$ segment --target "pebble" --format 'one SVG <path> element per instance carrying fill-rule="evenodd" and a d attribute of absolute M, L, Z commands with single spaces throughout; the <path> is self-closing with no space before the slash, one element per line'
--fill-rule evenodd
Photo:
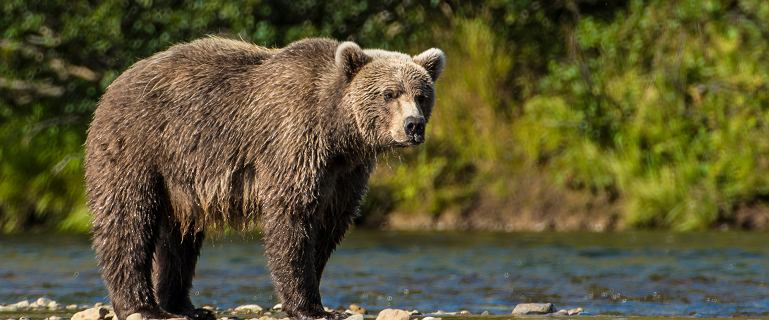
<path fill-rule="evenodd" d="M 345 313 L 352 314 L 358 314 L 362 315 L 367 313 L 367 310 L 356 304 L 351 304 L 345 312 Z"/>
<path fill-rule="evenodd" d="M 7 305 L 0 308 L 0 311 L 11 312 L 17 311 L 26 310 L 28 309 L 30 304 L 28 300 L 23 300 L 16 303 Z"/>
<path fill-rule="evenodd" d="M 214 312 L 218 310 L 218 307 L 214 305 L 206 304 L 207 305 L 203 305 L 202 308 L 210 311 Z"/>
<path fill-rule="evenodd" d="M 555 312 L 555 308 L 552 303 L 523 303 L 515 306 L 514 310 L 512 312 L 513 315 L 526 315 L 543 314 L 547 314 Z"/>
<path fill-rule="evenodd" d="M 364 320 L 364 318 L 362 314 L 354 314 L 344 319 L 347 320 Z"/>
<path fill-rule="evenodd" d="M 54 309 L 54 310 L 58 307 L 58 303 L 55 301 L 47 298 L 41 297 L 40 296 L 31 306 L 31 307 L 36 308 L 45 308 Z"/>
<path fill-rule="evenodd" d="M 432 317 L 428 317 L 430 316 L 423 318 L 421 319 L 424 320 L 442 320 L 442 318 Z"/>
<path fill-rule="evenodd" d="M 486 316 L 490 315 L 490 312 L 486 310 L 484 310 L 481 314 L 481 316 Z"/>
<path fill-rule="evenodd" d="M 280 303 L 277 304 L 272 307 L 272 310 L 277 311 L 281 311 L 282 309 L 282 304 Z"/>
<path fill-rule="evenodd" d="M 455 312 L 448 312 L 440 310 L 437 311 L 432 314 L 439 315 L 446 315 L 450 316 L 458 314 Z"/>
<path fill-rule="evenodd" d="M 70 310 L 70 311 L 79 309 L 78 306 L 79 305 L 74 304 L 70 304 L 70 305 L 65 306 L 66 310 Z"/>
<path fill-rule="evenodd" d="M 463 316 L 468 316 L 473 314 L 470 311 L 466 310 L 462 310 L 458 312 L 458 315 Z"/>
<path fill-rule="evenodd" d="M 76 313 L 72 316 L 71 320 L 105 320 L 107 316 L 110 312 L 110 310 L 104 307 L 100 306 L 95 306 L 97 307 L 90 308 Z"/>
<path fill-rule="evenodd" d="M 13 312 L 17 311 L 17 308 L 14 306 L 16 305 L 0 305 L 0 312 Z"/>
<path fill-rule="evenodd" d="M 63 318 L 56 316 L 52 316 L 45 318 L 45 320 L 60 320 Z"/>
<path fill-rule="evenodd" d="M 130 315 L 124 320 L 144 320 L 142 315 L 139 313 L 134 313 Z"/>
<path fill-rule="evenodd" d="M 571 309 L 565 311 L 567 311 L 567 315 L 571 316 L 572 315 L 578 315 L 582 313 L 583 312 L 583 308 L 577 307 L 579 308 L 575 308 Z"/>
<path fill-rule="evenodd" d="M 263 308 L 261 306 L 254 304 L 249 304 L 247 305 L 243 305 L 239 306 L 234 309 L 234 313 L 245 314 L 260 314 L 263 312 Z"/>
<path fill-rule="evenodd" d="M 48 298 L 41 297 L 32 302 L 28 300 L 23 300 L 13 304 L 5 305 L 0 305 L 0 312 L 32 311 L 47 310 L 56 310 L 60 308 L 58 302 Z"/>
<path fill-rule="evenodd" d="M 376 320 L 408 320 L 411 314 L 407 311 L 398 309 L 384 309 L 377 316 Z"/>
<path fill-rule="evenodd" d="M 414 315 L 422 315 L 422 313 L 418 310 L 415 309 L 409 312 L 411 313 L 409 314 Z"/>
<path fill-rule="evenodd" d="M 23 300 L 21 301 L 16 303 L 15 306 L 17 309 L 18 310 L 23 310 L 29 308 L 30 304 L 28 300 Z"/>
<path fill-rule="evenodd" d="M 27 300 L 23 300 L 13 304 L 5 305 L 0 305 L 0 312 L 11 312 L 33 310 L 47 309 L 54 310 L 58 308 L 58 303 L 50 299 L 46 298 L 40 298 L 31 303 Z"/>

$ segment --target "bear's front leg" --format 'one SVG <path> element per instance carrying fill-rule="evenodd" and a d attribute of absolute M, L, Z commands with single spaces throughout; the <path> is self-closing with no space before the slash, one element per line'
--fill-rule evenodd
<path fill-rule="evenodd" d="M 308 217 L 291 210 L 280 210 L 284 212 L 272 212 L 266 216 L 263 225 L 264 244 L 273 282 L 284 309 L 292 318 L 301 319 L 335 318 L 324 311 L 321 301 L 318 281 L 314 264 L 315 254 L 314 254 L 316 238 Z"/>

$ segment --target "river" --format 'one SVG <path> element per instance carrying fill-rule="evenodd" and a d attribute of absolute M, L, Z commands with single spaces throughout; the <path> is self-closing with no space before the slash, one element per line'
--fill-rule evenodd
<path fill-rule="evenodd" d="M 475 314 L 485 311 L 498 315 L 509 314 L 515 305 L 522 302 L 552 302 L 560 309 L 582 307 L 587 315 L 724 317 L 733 316 L 769 316 L 769 234 L 726 232 L 689 233 L 629 232 L 623 233 L 549 233 L 395 232 L 356 230 L 351 232 L 333 256 L 323 278 L 321 288 L 325 305 L 335 307 L 357 303 L 372 311 L 394 307 L 425 312 L 468 310 Z M 0 304 L 14 303 L 20 300 L 47 297 L 65 304 L 108 302 L 87 236 L 22 235 L 0 237 Z M 193 289 L 193 301 L 197 304 L 211 304 L 224 308 L 253 303 L 268 307 L 276 303 L 260 242 L 257 237 L 220 236 L 204 245 Z"/>

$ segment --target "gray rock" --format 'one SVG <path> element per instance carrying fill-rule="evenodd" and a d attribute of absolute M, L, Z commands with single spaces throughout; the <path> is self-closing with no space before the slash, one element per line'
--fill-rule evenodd
<path fill-rule="evenodd" d="M 377 316 L 376 320 L 408 320 L 411 314 L 407 311 L 398 309 L 384 309 Z"/>
<path fill-rule="evenodd" d="M 71 320 L 105 320 L 107 316 L 110 312 L 110 310 L 102 306 L 98 306 L 81 311 L 76 313 L 72 316 Z"/>
<path fill-rule="evenodd" d="M 490 312 L 486 310 L 484 310 L 481 314 L 481 316 L 486 316 L 490 315 Z"/>
<path fill-rule="evenodd" d="M 584 310 L 581 308 L 575 308 L 571 309 L 562 309 L 554 313 L 553 314 L 553 315 L 562 316 L 569 316 L 578 315 Z"/>
<path fill-rule="evenodd" d="M 358 314 L 362 315 L 367 313 L 367 310 L 364 308 L 356 304 L 350 304 L 348 308 L 345 312 L 351 314 Z"/>
<path fill-rule="evenodd" d="M 13 312 L 18 311 L 17 306 L 16 308 L 15 304 L 11 304 L 13 305 L 0 305 L 0 312 Z"/>
<path fill-rule="evenodd" d="M 30 302 L 27 300 L 22 300 L 13 305 L 16 309 L 18 311 L 22 310 L 26 310 L 30 308 Z"/>
<path fill-rule="evenodd" d="M 555 312 L 555 308 L 552 303 L 523 303 L 517 305 L 512 312 L 513 315 L 526 315 L 543 314 L 547 314 Z"/>
<path fill-rule="evenodd" d="M 575 308 L 567 310 L 567 315 L 571 316 L 572 315 L 578 315 L 582 313 L 583 312 L 583 308 L 577 307 L 579 308 Z"/>
<path fill-rule="evenodd" d="M 124 320 L 144 320 L 143 316 L 139 313 L 134 313 L 130 315 Z"/>
<path fill-rule="evenodd" d="M 345 320 L 364 320 L 364 318 L 362 314 L 355 314 L 346 318 Z"/>
<path fill-rule="evenodd" d="M 29 304 L 29 309 L 36 310 L 56 310 L 60 308 L 60 307 L 59 303 L 53 300 L 48 298 L 40 297 L 35 301 Z"/>
<path fill-rule="evenodd" d="M 263 308 L 261 306 L 254 304 L 249 304 L 247 305 L 243 305 L 236 307 L 233 311 L 234 313 L 243 314 L 260 314 L 263 312 Z"/>

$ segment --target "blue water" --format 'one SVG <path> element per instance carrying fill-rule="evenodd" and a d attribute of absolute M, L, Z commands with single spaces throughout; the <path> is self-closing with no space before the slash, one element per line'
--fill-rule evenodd
<path fill-rule="evenodd" d="M 552 302 L 559 308 L 583 307 L 591 315 L 686 316 L 719 317 L 740 315 L 769 316 L 769 235 L 761 233 L 614 233 L 602 234 L 580 233 L 419 233 L 375 232 L 358 230 L 350 234 L 334 255 L 324 275 L 321 288 L 325 305 L 335 307 L 357 303 L 371 310 L 393 307 L 419 310 L 423 312 L 469 310 L 474 313 L 509 314 L 515 304 L 522 302 Z M 66 304 L 108 302 L 86 237 L 59 236 L 0 236 L 0 305 L 45 296 Z M 225 237 L 208 242 L 204 247 L 195 282 L 193 301 L 198 304 L 213 304 L 223 308 L 249 303 L 270 306 L 276 303 L 259 240 L 236 237 Z"/>

